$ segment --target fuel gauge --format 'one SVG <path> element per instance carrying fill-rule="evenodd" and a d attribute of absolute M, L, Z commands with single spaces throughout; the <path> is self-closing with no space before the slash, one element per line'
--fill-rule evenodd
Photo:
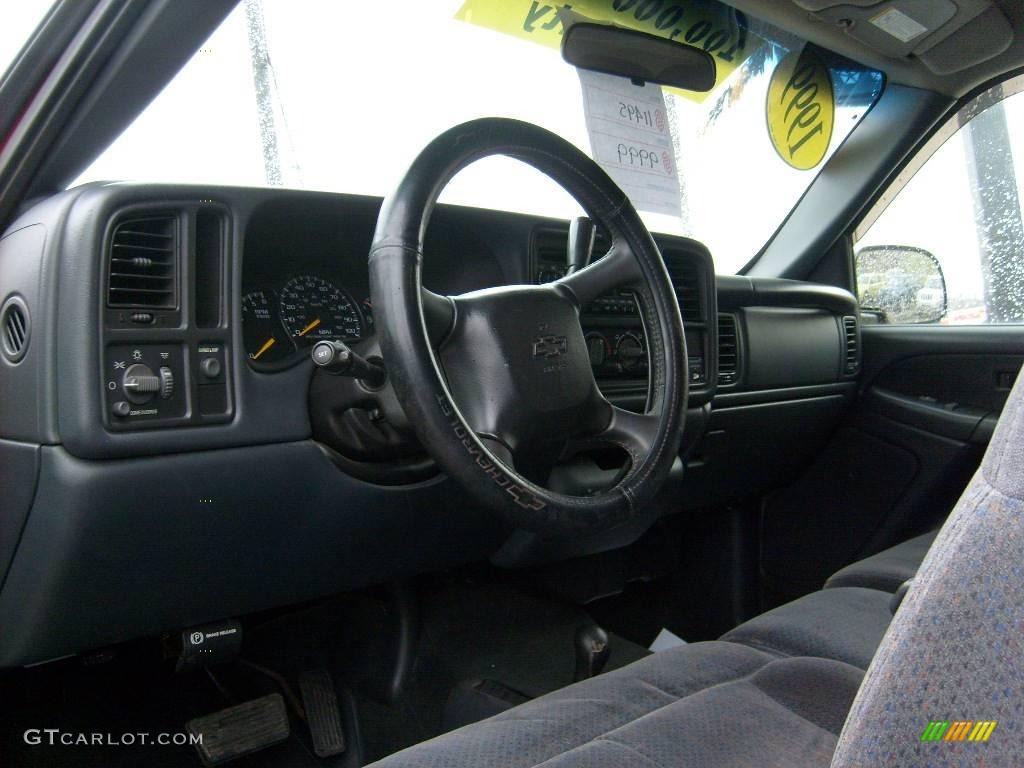
<path fill-rule="evenodd" d="M 280 361 L 292 354 L 295 350 L 295 346 L 285 332 L 279 318 L 277 297 L 274 291 L 260 291 L 248 292 L 242 300 L 243 340 L 249 360 L 256 363 L 272 363 Z"/>

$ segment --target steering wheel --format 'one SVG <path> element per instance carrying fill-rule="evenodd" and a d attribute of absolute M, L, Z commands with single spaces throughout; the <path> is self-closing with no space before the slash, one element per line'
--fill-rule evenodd
<path fill-rule="evenodd" d="M 486 117 L 450 129 L 431 142 L 414 161 L 394 193 L 383 202 L 369 258 L 371 291 L 383 355 L 395 393 L 427 452 L 479 503 L 503 516 L 512 526 L 546 536 L 580 535 L 626 522 L 651 501 L 666 479 L 680 445 L 687 395 L 685 336 L 675 293 L 655 242 L 624 193 L 592 159 L 559 136 L 526 122 Z M 459 170 L 479 159 L 500 153 L 527 163 L 561 184 L 611 236 L 611 250 L 589 266 L 546 285 L 514 285 L 445 297 L 423 288 L 421 279 L 424 236 L 432 210 L 442 189 Z M 580 323 L 581 308 L 605 292 L 626 285 L 635 292 L 648 341 L 650 388 L 647 413 L 637 414 L 610 404 L 597 387 Z M 538 465 L 551 465 L 570 450 L 617 445 L 629 455 L 628 467 L 613 486 L 590 495 L 571 495 L 548 490 L 535 481 Z"/>

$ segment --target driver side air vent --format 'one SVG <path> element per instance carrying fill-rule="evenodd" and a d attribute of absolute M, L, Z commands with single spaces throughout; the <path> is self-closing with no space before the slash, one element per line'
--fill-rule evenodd
<path fill-rule="evenodd" d="M 719 357 L 718 386 L 730 386 L 737 383 L 739 372 L 739 355 L 735 315 L 729 314 L 718 314 L 718 335 Z"/>
<path fill-rule="evenodd" d="M 11 296 L 0 311 L 0 324 L 2 336 L 0 347 L 4 357 L 13 364 L 20 362 L 24 357 L 27 351 L 30 335 L 30 328 L 28 310 L 23 300 L 16 296 Z"/>
<path fill-rule="evenodd" d="M 857 318 L 853 316 L 843 316 L 844 341 L 845 343 L 844 374 L 853 374 L 858 371 L 860 362 L 858 337 L 857 328 Z"/>
<path fill-rule="evenodd" d="M 178 251 L 177 246 L 177 216 L 167 215 L 132 219 L 121 221 L 114 230 L 108 257 L 108 287 L 107 300 L 109 306 L 160 309 L 175 308 L 177 304 Z"/>
<path fill-rule="evenodd" d="M 670 278 L 676 293 L 683 322 L 704 322 L 701 291 L 701 276 L 698 266 L 691 261 L 685 253 L 664 251 L 663 258 Z"/>

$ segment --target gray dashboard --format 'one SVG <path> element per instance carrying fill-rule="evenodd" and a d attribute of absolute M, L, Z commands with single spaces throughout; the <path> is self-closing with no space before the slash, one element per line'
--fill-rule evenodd
<path fill-rule="evenodd" d="M 268 367 L 250 359 L 254 340 L 246 338 L 242 299 L 256 291 L 279 291 L 297 277 L 314 275 L 350 298 L 357 311 L 335 313 L 343 333 L 371 337 L 365 260 L 379 199 L 281 190 L 94 183 L 39 202 L 24 213 L 0 240 L 0 300 L 17 295 L 27 310 L 29 328 L 24 356 L 16 362 L 0 356 L 0 481 L 5 489 L 0 514 L 0 666 L 36 662 L 133 637 L 308 599 L 413 573 L 491 558 L 512 533 L 471 504 L 451 480 L 433 473 L 417 481 L 383 486 L 344 473 L 313 434 L 308 404 L 314 368 L 300 348 Z M 686 440 L 687 473 L 678 472 L 642 524 L 648 526 L 659 516 L 759 491 L 747 462 L 762 459 L 734 446 L 759 443 L 766 427 L 781 419 L 805 418 L 809 433 L 826 435 L 855 391 L 859 361 L 854 299 L 845 291 L 789 281 L 718 278 L 704 246 L 684 238 L 658 236 L 687 324 L 692 390 Z M 439 206 L 428 237 L 424 282 L 435 291 L 457 293 L 490 285 L 551 279 L 567 222 L 467 208 Z M 581 319 L 599 383 L 609 397 L 641 409 L 646 399 L 643 328 L 626 295 L 615 294 L 584 309 Z M 557 550 L 556 557 L 625 545 L 644 531 L 638 527 Z M 149 282 L 125 278 L 134 263 L 148 269 L 167 253 L 171 241 L 172 266 Z M 168 376 L 172 380 L 170 396 L 139 391 L 139 381 L 165 388 Z M 126 388 L 129 368 L 137 364 L 152 373 Z"/>

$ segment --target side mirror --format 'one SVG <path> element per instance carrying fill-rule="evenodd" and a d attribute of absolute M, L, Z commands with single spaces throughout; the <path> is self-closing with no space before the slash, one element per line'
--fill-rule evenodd
<path fill-rule="evenodd" d="M 860 308 L 880 314 L 882 322 L 895 324 L 935 323 L 945 316 L 948 305 L 947 288 L 942 268 L 935 256 L 928 251 L 917 247 L 897 245 L 866 246 L 856 253 L 855 264 Z"/>
<path fill-rule="evenodd" d="M 716 83 L 716 64 L 712 56 L 700 48 L 622 27 L 590 23 L 576 23 L 566 29 L 562 42 L 562 56 L 566 62 L 581 69 L 625 77 L 637 83 L 653 83 L 694 91 L 710 91 Z"/>

